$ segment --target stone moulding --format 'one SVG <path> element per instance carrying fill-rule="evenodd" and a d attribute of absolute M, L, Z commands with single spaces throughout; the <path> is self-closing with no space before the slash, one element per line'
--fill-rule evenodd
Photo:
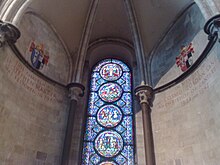
<path fill-rule="evenodd" d="M 16 26 L 8 22 L 4 22 L 0 20 L 0 47 L 2 47 L 7 43 L 15 44 L 18 39 L 19 39 L 21 35 L 20 32 Z"/>
<path fill-rule="evenodd" d="M 200 65 L 208 55 L 218 40 L 218 39 L 220 36 L 220 14 L 213 17 L 208 20 L 204 27 L 204 31 L 208 36 L 209 41 L 205 48 L 199 57 L 191 67 L 185 72 L 175 79 L 161 86 L 154 89 L 154 94 L 159 93 L 164 91 L 178 84 L 184 80 L 192 74 Z"/>
<path fill-rule="evenodd" d="M 67 87 L 70 91 L 70 97 L 74 96 L 75 97 L 83 97 L 84 95 L 85 88 L 82 84 L 74 82 L 73 82 L 69 84 L 68 83 Z"/>
<path fill-rule="evenodd" d="M 218 37 L 220 38 L 220 14 L 217 15 L 208 20 L 204 27 L 204 29 L 205 33 L 209 35 L 210 39 L 211 39 L 214 34 L 215 36 L 215 33 L 218 33 Z"/>
<path fill-rule="evenodd" d="M 11 23 L 2 21 L 0 19 L 0 48 L 1 48 L 6 45 L 6 42 L 8 45 L 21 62 L 32 72 L 46 81 L 50 83 L 55 84 L 63 88 L 68 89 L 66 86 L 66 85 L 60 83 L 44 75 L 38 71 L 32 68 L 32 67 L 24 58 L 20 52 L 17 48 L 15 44 L 18 39 L 20 38 L 21 34 L 19 30 L 16 26 Z"/>
<path fill-rule="evenodd" d="M 11 49 L 17 57 L 27 68 L 28 69 L 33 73 L 35 74 L 44 80 L 50 83 L 51 84 L 60 86 L 62 88 L 68 89 L 66 85 L 52 79 L 46 76 L 32 67 L 24 58 L 21 53 L 18 49 L 15 44 L 11 43 L 8 43 Z"/>

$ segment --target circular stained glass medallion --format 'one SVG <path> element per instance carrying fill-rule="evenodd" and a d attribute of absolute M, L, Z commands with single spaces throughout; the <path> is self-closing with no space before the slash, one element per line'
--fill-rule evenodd
<path fill-rule="evenodd" d="M 105 65 L 104 65 L 101 69 L 100 73 L 102 78 L 108 81 L 114 81 L 121 77 L 122 73 L 122 69 L 121 68 L 118 64 L 110 63 Z"/>
<path fill-rule="evenodd" d="M 121 97 L 122 93 L 122 89 L 118 84 L 114 83 L 105 83 L 107 84 L 103 84 L 100 88 L 98 93 L 99 93 L 100 98 L 104 101 L 108 102 L 112 102 L 116 101 Z"/>
<path fill-rule="evenodd" d="M 107 161 L 108 162 L 103 162 L 99 165 L 116 165 L 116 163 Z"/>
<path fill-rule="evenodd" d="M 101 156 L 108 157 L 108 158 L 112 157 L 116 155 L 121 151 L 123 146 L 123 142 L 122 138 L 117 132 L 113 131 L 105 131 L 101 133 L 100 133 L 95 140 L 95 148 Z"/>
<path fill-rule="evenodd" d="M 97 114 L 97 119 L 99 124 L 105 127 L 110 128 L 114 127 L 114 126 L 118 125 L 118 124 L 121 120 L 122 119 L 122 115 L 121 110 L 117 107 L 113 105 L 107 105 L 100 108 L 100 109 Z"/>

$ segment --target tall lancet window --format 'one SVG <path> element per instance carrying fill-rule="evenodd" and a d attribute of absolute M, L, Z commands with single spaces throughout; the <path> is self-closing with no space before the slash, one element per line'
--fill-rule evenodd
<path fill-rule="evenodd" d="M 84 136 L 83 150 L 82 163 L 84 165 L 134 165 L 134 143 L 133 116 L 132 105 L 131 82 L 131 73 L 129 68 L 126 64 L 121 61 L 114 59 L 107 59 L 100 62 L 94 67 L 91 78 L 90 92 L 87 116 L 86 128 Z"/>

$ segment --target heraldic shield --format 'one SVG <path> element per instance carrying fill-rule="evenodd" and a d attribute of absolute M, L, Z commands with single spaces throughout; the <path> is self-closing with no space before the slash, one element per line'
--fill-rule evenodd
<path fill-rule="evenodd" d="M 180 52 L 179 56 L 176 57 L 176 64 L 181 70 L 183 72 L 187 71 L 192 65 L 193 63 L 193 58 L 194 48 L 191 42 L 188 46 L 182 46 L 181 49 L 181 54 Z"/>
<path fill-rule="evenodd" d="M 44 51 L 44 47 L 43 44 L 39 44 L 37 45 L 33 42 L 32 41 L 29 49 L 29 50 L 31 53 L 31 63 L 34 68 L 39 70 L 43 68 L 46 63 L 47 66 L 49 59 L 49 57 L 48 52 Z"/>

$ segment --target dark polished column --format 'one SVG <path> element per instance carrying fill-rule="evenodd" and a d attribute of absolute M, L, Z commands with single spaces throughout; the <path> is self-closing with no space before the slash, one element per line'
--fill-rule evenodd
<path fill-rule="evenodd" d="M 0 48 L 4 46 L 7 42 L 12 44 L 16 43 L 17 39 L 20 38 L 20 32 L 18 28 L 14 25 L 8 22 L 4 22 L 0 20 Z"/>
<path fill-rule="evenodd" d="M 208 33 L 209 40 L 213 38 L 215 34 L 216 35 L 217 33 L 219 40 L 218 40 L 220 43 L 220 14 L 219 14 L 217 15 L 216 15 L 209 19 L 206 23 L 204 27 L 204 30 L 207 35 Z"/>
<path fill-rule="evenodd" d="M 154 95 L 153 90 L 150 86 L 146 85 L 145 84 L 143 81 L 142 84 L 140 86 L 136 87 L 135 91 L 136 97 L 137 95 L 140 103 L 142 114 L 143 125 L 144 139 L 145 153 L 146 165 L 155 165 L 155 158 L 154 149 L 153 136 L 151 118 L 151 112 L 152 102 L 154 98 Z"/>
<path fill-rule="evenodd" d="M 73 128 L 75 112 L 77 107 L 77 104 L 81 96 L 82 97 L 84 95 L 84 91 L 85 87 L 81 84 L 77 83 L 72 83 L 67 86 L 69 89 L 69 94 L 70 100 L 71 98 L 69 112 L 67 125 L 65 138 L 64 143 L 62 158 L 62 162 L 61 165 L 67 165 L 69 164 L 70 154 L 72 138 Z"/>

